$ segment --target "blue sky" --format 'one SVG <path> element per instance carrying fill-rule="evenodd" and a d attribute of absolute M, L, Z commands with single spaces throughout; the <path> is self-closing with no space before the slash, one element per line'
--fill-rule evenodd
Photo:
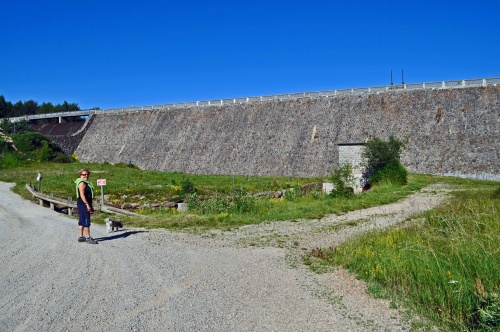
<path fill-rule="evenodd" d="M 81 109 L 96 107 L 103 109 L 288 93 L 388 85 L 393 71 L 393 83 L 401 83 L 403 69 L 405 83 L 414 83 L 481 78 L 500 77 L 500 32 L 498 24 L 500 0 L 476 1 L 345 1 L 260 1 L 167 1 L 21 0 L 0 0 L 0 35 L 2 43 L 0 55 L 0 95 L 12 102 L 32 100 L 57 104 L 65 101 L 78 104 Z"/>

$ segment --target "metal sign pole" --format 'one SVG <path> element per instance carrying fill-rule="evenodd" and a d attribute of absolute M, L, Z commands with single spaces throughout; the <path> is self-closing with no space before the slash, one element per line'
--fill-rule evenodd
<path fill-rule="evenodd" d="M 97 181 L 97 185 L 101 187 L 101 210 L 104 203 L 104 187 L 106 184 L 106 179 L 98 179 Z"/>
<path fill-rule="evenodd" d="M 103 185 L 99 186 L 101 187 L 101 209 L 104 204 L 104 187 Z"/>

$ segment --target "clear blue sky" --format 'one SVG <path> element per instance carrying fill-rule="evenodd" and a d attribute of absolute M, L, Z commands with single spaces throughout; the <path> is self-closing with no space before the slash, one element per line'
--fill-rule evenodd
<path fill-rule="evenodd" d="M 0 95 L 12 102 L 31 100 L 56 104 L 66 101 L 78 104 L 82 110 L 98 106 L 102 109 L 287 93 L 389 85 L 392 71 L 394 84 L 401 83 L 403 69 L 405 83 L 415 83 L 480 78 L 500 77 L 500 0 L 456 1 L 423 0 L 405 1 L 350 1 L 346 0 L 268 1 L 204 1 L 56 0 L 0 0 Z"/>

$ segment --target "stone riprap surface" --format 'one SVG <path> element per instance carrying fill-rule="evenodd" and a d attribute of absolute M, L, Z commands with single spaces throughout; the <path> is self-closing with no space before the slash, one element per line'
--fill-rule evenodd
<path fill-rule="evenodd" d="M 402 163 L 412 172 L 500 179 L 500 87 L 484 87 L 407 91 L 396 91 L 379 94 L 344 96 L 329 98 L 306 99 L 171 110 L 97 114 L 75 152 L 82 162 L 132 163 L 143 169 L 203 174 L 279 175 L 311 177 L 328 175 L 338 161 L 338 144 L 363 142 L 376 137 L 387 139 L 391 134 L 408 143 L 402 155 Z"/>
<path fill-rule="evenodd" d="M 72 155 L 75 151 L 82 139 L 85 133 L 87 126 L 91 123 L 92 119 L 90 119 L 84 122 L 81 121 L 77 122 L 59 123 L 37 124 L 32 125 L 33 129 L 38 132 L 49 138 L 57 143 L 64 153 L 68 155 Z"/>

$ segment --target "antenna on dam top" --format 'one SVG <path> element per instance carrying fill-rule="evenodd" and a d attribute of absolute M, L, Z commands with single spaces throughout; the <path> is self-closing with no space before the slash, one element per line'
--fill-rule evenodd
<path fill-rule="evenodd" d="M 404 86 L 404 71 L 402 68 L 402 83 Z"/>
<path fill-rule="evenodd" d="M 392 69 L 391 72 L 391 82 L 390 84 L 392 87 L 393 83 L 393 78 Z"/>

